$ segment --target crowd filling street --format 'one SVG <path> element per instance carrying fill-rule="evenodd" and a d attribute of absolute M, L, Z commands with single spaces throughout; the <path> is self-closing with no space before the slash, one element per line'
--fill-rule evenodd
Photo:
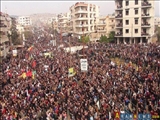
<path fill-rule="evenodd" d="M 115 112 L 124 112 L 136 114 L 137 113 L 156 113 L 160 115 L 160 44 L 134 44 L 130 45 L 126 44 L 116 44 L 110 43 L 106 44 L 102 43 L 88 43 L 84 44 L 89 47 L 72 54 L 66 52 L 63 48 L 66 47 L 83 45 L 83 43 L 78 42 L 76 38 L 70 36 L 70 45 L 69 42 L 69 37 L 63 37 L 61 41 L 60 35 L 56 34 L 56 46 L 53 46 L 50 40 L 54 38 L 50 36 L 39 36 L 43 33 L 35 34 L 33 38 L 26 41 L 23 48 L 18 49 L 17 56 L 13 56 L 12 54 L 2 61 L 0 80 L 1 78 L 2 88 L 0 94 L 0 119 L 3 120 L 114 120 L 115 116 Z M 88 71 L 82 73 L 80 66 L 80 58 L 86 58 L 88 62 Z M 75 72 L 75 76 L 68 77 L 69 71 L 68 73 L 69 68 L 73 68 Z M 125 62 L 116 61 L 117 58 Z"/>

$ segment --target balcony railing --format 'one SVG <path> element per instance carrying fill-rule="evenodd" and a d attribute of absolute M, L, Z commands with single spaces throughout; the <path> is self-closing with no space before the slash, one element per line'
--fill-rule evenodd
<path fill-rule="evenodd" d="M 117 27 L 123 27 L 123 24 L 121 23 L 117 25 L 115 26 Z"/>
<path fill-rule="evenodd" d="M 143 32 L 140 34 L 143 36 L 148 36 L 150 34 Z"/>
<path fill-rule="evenodd" d="M 145 26 L 149 26 L 151 25 L 147 22 L 143 23 L 140 25 Z"/>
<path fill-rule="evenodd" d="M 122 5 L 118 5 L 117 7 L 117 11 L 118 10 L 122 9 L 123 6 Z"/>
<path fill-rule="evenodd" d="M 150 14 L 144 13 L 142 13 L 142 17 L 151 17 Z"/>
<path fill-rule="evenodd" d="M 1 22 L 0 27 L 7 27 L 7 25 L 6 25 L 2 23 Z"/>
<path fill-rule="evenodd" d="M 121 32 L 119 32 L 114 35 L 116 36 L 123 36 L 123 33 Z"/>
<path fill-rule="evenodd" d="M 115 18 L 122 18 L 124 16 L 121 14 L 117 14 L 119 15 L 115 16 Z"/>
<path fill-rule="evenodd" d="M 142 2 L 142 7 L 150 7 L 151 5 L 151 3 L 147 2 Z"/>

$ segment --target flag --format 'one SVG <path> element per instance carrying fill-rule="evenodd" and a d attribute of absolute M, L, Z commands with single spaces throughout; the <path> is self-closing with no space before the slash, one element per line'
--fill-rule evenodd
<path fill-rule="evenodd" d="M 32 63 L 32 67 L 35 68 L 36 67 L 36 63 L 35 59 Z"/>
<path fill-rule="evenodd" d="M 31 47 L 29 47 L 27 51 L 31 51 L 33 47 L 32 45 Z"/>
<path fill-rule="evenodd" d="M 23 73 L 22 73 L 21 77 L 24 79 L 27 77 L 25 72 Z"/>
<path fill-rule="evenodd" d="M 76 73 L 73 68 L 74 67 L 70 68 L 69 69 L 69 73 L 68 77 L 71 77 L 75 75 Z"/>
<path fill-rule="evenodd" d="M 28 77 L 32 77 L 32 72 L 31 71 L 27 71 L 26 76 Z"/>
<path fill-rule="evenodd" d="M 32 79 L 36 79 L 35 78 L 36 71 L 32 71 Z"/>

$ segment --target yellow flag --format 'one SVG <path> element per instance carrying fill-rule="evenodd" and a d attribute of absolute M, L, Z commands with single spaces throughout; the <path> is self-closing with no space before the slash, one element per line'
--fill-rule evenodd
<path fill-rule="evenodd" d="M 67 76 L 71 77 L 75 75 L 76 73 L 73 68 L 69 68 L 69 75 Z"/>
<path fill-rule="evenodd" d="M 25 71 L 22 75 L 23 79 L 27 78 L 26 77 L 26 75 Z"/>

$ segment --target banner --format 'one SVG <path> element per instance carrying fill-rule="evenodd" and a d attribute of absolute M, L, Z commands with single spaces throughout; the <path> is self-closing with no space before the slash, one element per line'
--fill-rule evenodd
<path fill-rule="evenodd" d="M 17 50 L 12 50 L 13 54 L 13 56 L 15 56 L 16 58 L 17 54 Z"/>
<path fill-rule="evenodd" d="M 81 71 L 88 71 L 88 64 L 87 59 L 80 59 L 81 69 Z"/>
<path fill-rule="evenodd" d="M 76 73 L 73 68 L 69 68 L 69 72 L 68 77 L 71 77 L 75 75 Z"/>

